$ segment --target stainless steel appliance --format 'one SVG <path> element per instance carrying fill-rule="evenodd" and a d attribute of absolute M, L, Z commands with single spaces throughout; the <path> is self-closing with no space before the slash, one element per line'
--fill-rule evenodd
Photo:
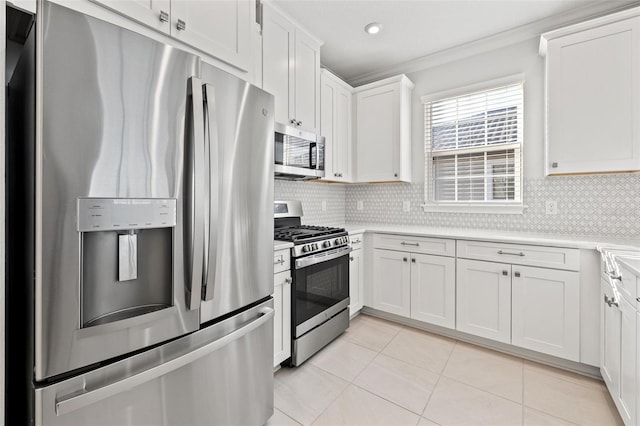
<path fill-rule="evenodd" d="M 275 172 L 275 177 L 280 179 L 297 180 L 307 180 L 316 179 L 324 177 L 324 150 L 325 142 L 324 137 L 289 126 L 278 123 L 275 124 L 275 143 L 274 150 Z"/>
<path fill-rule="evenodd" d="M 201 61 L 199 57 L 44 0 L 39 2 L 35 28 L 29 37 L 8 89 L 8 195 L 7 236 L 9 243 L 7 259 L 7 424 L 192 424 L 215 423 L 264 424 L 273 412 L 272 372 L 273 288 L 271 264 L 273 179 L 273 96 Z M 248 397 L 252 402 L 249 409 L 242 401 Z"/>
<path fill-rule="evenodd" d="M 292 326 L 292 357 L 286 364 L 296 366 L 301 364 L 347 329 L 349 322 L 348 308 L 349 304 L 349 254 L 351 250 L 347 231 L 341 228 L 301 225 L 302 207 L 300 201 L 275 201 L 274 206 L 275 225 L 274 239 L 293 242 L 295 246 L 291 248 L 292 290 L 291 300 Z"/>

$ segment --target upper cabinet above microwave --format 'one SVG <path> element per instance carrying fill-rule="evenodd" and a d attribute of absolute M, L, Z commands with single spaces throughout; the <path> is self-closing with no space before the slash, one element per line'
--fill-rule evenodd
<path fill-rule="evenodd" d="M 539 53 L 546 58 L 546 146 L 545 175 L 638 171 L 640 167 L 640 7 L 542 34 Z"/>
<path fill-rule="evenodd" d="M 125 16 L 166 34 L 243 71 L 249 71 L 251 60 L 252 11 L 256 2 L 250 0 L 199 1 L 195 0 L 165 0 L 149 1 L 127 0 L 118 1 L 108 0 L 91 0 Z"/>
<path fill-rule="evenodd" d="M 263 3 L 263 89 L 275 95 L 275 121 L 286 125 L 298 127 L 306 131 L 318 133 L 320 118 L 320 47 L 322 43 L 300 27 L 278 10 L 270 3 Z"/>

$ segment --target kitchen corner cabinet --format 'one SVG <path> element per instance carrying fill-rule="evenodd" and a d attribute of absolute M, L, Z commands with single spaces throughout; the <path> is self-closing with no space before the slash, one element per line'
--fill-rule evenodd
<path fill-rule="evenodd" d="M 289 249 L 274 252 L 274 324 L 274 368 L 291 356 L 291 285 L 292 281 L 290 269 L 290 256 Z"/>
<path fill-rule="evenodd" d="M 350 296 L 349 313 L 351 318 L 363 308 L 364 290 L 364 260 L 362 247 L 363 243 L 363 234 L 354 234 L 350 236 L 350 242 L 353 251 L 350 254 L 349 277 L 349 298 Z"/>
<path fill-rule="evenodd" d="M 355 88 L 356 110 L 356 182 L 373 182 L 398 181 L 411 182 L 411 97 L 413 84 L 404 74 Z"/>
<path fill-rule="evenodd" d="M 251 60 L 251 11 L 255 4 L 253 0 L 234 0 L 212 1 L 182 0 L 160 0 L 156 1 L 128 0 L 117 1 L 107 0 L 92 0 L 136 21 L 162 32 L 195 48 L 234 66 L 243 71 L 249 71 Z"/>
<path fill-rule="evenodd" d="M 265 3 L 263 7 L 263 89 L 275 95 L 275 121 L 300 128 L 315 133 L 319 132 L 320 110 L 320 47 L 322 43 L 303 30 L 274 8 L 273 4 Z"/>
<path fill-rule="evenodd" d="M 353 88 L 325 69 L 321 70 L 320 124 L 320 134 L 325 137 L 325 176 L 325 180 L 341 182 L 352 182 L 352 94 Z"/>
<path fill-rule="evenodd" d="M 640 9 L 636 8 L 543 34 L 540 43 L 540 54 L 546 57 L 546 156 L 545 171 L 546 175 L 635 171 L 640 170 L 640 15 Z"/>

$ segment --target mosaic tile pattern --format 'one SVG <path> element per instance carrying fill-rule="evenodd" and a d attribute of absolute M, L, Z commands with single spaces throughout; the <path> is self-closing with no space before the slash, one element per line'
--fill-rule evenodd
<path fill-rule="evenodd" d="M 301 223 L 306 224 L 324 226 L 344 226 L 345 222 L 345 184 L 326 183 L 318 181 L 309 182 L 293 181 L 289 181 L 276 179 L 274 187 L 274 200 L 301 200 L 304 214 Z M 326 201 L 326 211 L 322 211 L 322 201 Z"/>
<path fill-rule="evenodd" d="M 423 212 L 420 206 L 424 201 L 423 184 L 408 184 L 404 183 L 347 185 L 345 189 L 345 218 L 347 222 L 362 223 L 379 223 L 407 225 L 464 228 L 561 234 L 614 237 L 618 239 L 636 239 L 640 237 L 640 174 L 625 175 L 604 175 L 553 177 L 524 179 L 524 202 L 528 207 L 522 215 Z M 558 202 L 558 215 L 545 215 L 545 203 L 548 199 Z M 403 212 L 402 201 L 410 201 L 412 210 L 408 213 Z M 363 210 L 357 210 L 357 201 L 363 201 Z"/>

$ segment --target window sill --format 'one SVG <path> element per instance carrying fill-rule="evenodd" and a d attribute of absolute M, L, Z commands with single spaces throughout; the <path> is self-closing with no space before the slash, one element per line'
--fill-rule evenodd
<path fill-rule="evenodd" d="M 428 203 L 420 205 L 425 213 L 430 212 L 453 213 L 475 213 L 498 214 L 522 214 L 527 207 L 526 205 L 486 205 L 464 204 L 431 204 Z"/>

